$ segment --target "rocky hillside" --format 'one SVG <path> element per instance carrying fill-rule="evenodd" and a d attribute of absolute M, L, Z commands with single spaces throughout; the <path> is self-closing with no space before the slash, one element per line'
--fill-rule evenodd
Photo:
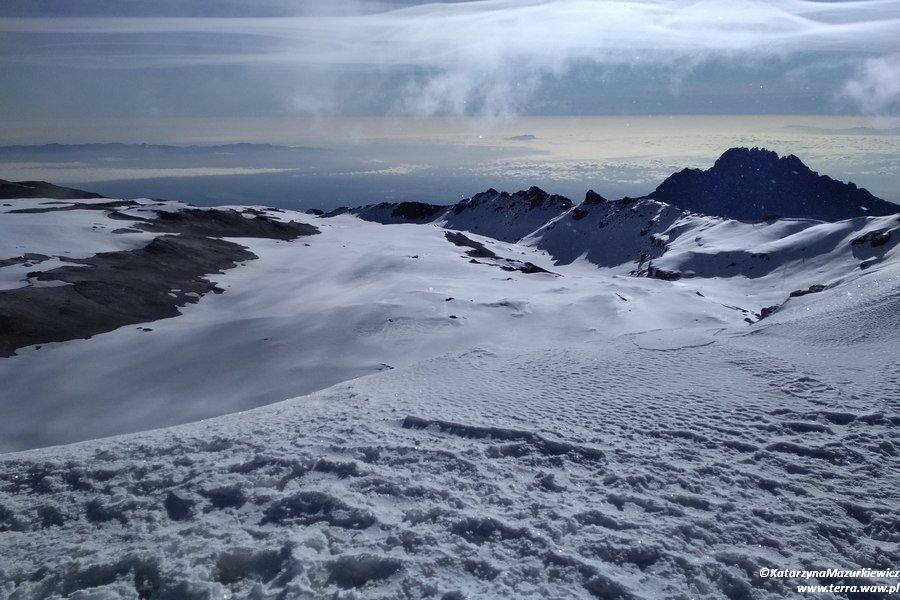
<path fill-rule="evenodd" d="M 492 188 L 451 206 L 436 205 L 417 202 L 383 203 L 355 208 L 340 208 L 323 216 L 329 217 L 349 213 L 365 220 L 385 224 L 412 223 L 434 223 L 450 229 L 467 231 L 510 242 L 517 241 L 573 207 L 572 201 L 565 197 L 548 193 L 534 185 L 527 190 L 511 193 L 498 191 Z"/>

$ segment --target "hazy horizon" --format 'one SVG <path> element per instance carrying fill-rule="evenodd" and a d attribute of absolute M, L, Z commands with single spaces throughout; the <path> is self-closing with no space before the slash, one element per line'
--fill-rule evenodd
<path fill-rule="evenodd" d="M 731 0 L 460 0 L 440 2 L 417 0 L 266 0 L 249 4 L 226 0 L 135 2 L 113 6 L 98 0 L 40 3 L 12 0 L 0 6 L 0 51 L 6 84 L 0 90 L 4 121 L 0 144 L 112 142 L 203 145 L 250 142 L 305 147 L 307 152 L 275 150 L 229 161 L 197 152 L 184 164 L 183 153 L 106 156 L 10 156 L 10 149 L 0 149 L 0 177 L 85 185 L 108 195 L 161 196 L 204 204 L 259 203 L 291 207 L 329 206 L 396 200 L 448 202 L 490 187 L 508 189 L 535 185 L 576 198 L 590 187 L 608 196 L 645 195 L 675 169 L 707 166 L 730 146 L 759 146 L 798 156 L 816 171 L 863 186 L 879 197 L 900 202 L 900 0 L 744 0 L 737 11 Z"/>
<path fill-rule="evenodd" d="M 656 116 L 651 115 L 586 117 L 318 118 L 145 119 L 126 128 L 116 119 L 91 121 L 94 136 L 88 139 L 51 127 L 29 128 L 27 122 L 0 132 L 0 179 L 39 180 L 89 189 L 111 196 L 160 197 L 208 205 L 245 203 L 307 209 L 410 200 L 449 204 L 490 187 L 512 191 L 534 185 L 578 200 L 589 188 L 611 197 L 648 195 L 668 174 L 687 167 L 706 168 L 729 146 L 758 146 L 800 157 L 810 168 L 840 180 L 852 181 L 886 200 L 900 202 L 900 119 L 839 116 L 757 115 Z M 171 148 L 122 147 L 111 153 L 108 148 L 10 148 L 27 140 L 33 143 L 94 143 L 157 144 Z M 226 152 L 207 147 L 239 143 L 272 144 L 273 148 L 231 148 Z M 190 153 L 177 148 L 197 145 Z"/>

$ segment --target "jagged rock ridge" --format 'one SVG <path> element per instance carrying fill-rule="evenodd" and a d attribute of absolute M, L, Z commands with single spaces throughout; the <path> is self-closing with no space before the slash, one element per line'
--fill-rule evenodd
<path fill-rule="evenodd" d="M 386 224 L 409 223 L 438 223 L 447 228 L 467 231 L 511 242 L 519 240 L 549 221 L 563 214 L 574 206 L 573 202 L 564 196 L 548 193 L 534 185 L 528 189 L 513 193 L 500 192 L 492 188 L 450 206 L 435 205 L 420 202 L 382 203 L 355 208 L 343 207 L 322 215 L 328 217 L 349 213 L 365 220 Z"/>
<path fill-rule="evenodd" d="M 883 216 L 900 212 L 900 206 L 878 198 L 852 183 L 844 183 L 813 171 L 794 155 L 779 157 L 777 153 L 765 149 L 740 147 L 726 150 L 709 170 L 685 169 L 668 177 L 649 197 L 693 212 L 742 220 L 760 220 L 779 217 L 808 218 L 829 221 L 837 221 L 860 216 Z"/>

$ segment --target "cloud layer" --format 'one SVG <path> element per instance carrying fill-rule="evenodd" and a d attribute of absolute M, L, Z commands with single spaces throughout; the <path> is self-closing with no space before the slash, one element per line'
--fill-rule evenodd
<path fill-rule="evenodd" d="M 868 114 L 893 114 L 900 113 L 900 54 L 893 54 L 878 58 L 871 58 L 862 62 L 858 75 L 845 83 L 843 87 L 843 95 L 857 104 Z"/>
<path fill-rule="evenodd" d="M 730 69 L 798 56 L 810 62 L 859 64 L 861 69 L 854 80 L 834 86 L 867 112 L 897 111 L 900 82 L 900 0 L 822 1 L 798 0 L 481 0 L 401 6 L 399 2 L 333 2 L 326 7 L 303 3 L 294 16 L 209 18 L 156 16 L 135 18 L 0 18 L 0 31 L 20 39 L 55 40 L 34 52 L 5 51 L 2 60 L 90 68 L 185 68 L 227 65 L 270 69 L 289 68 L 293 77 L 302 77 L 308 85 L 285 85 L 298 112 L 340 112 L 345 96 L 366 93 L 392 96 L 391 104 L 395 112 L 418 114 L 506 114 L 524 110 L 544 78 L 560 78 L 582 69 L 661 68 L 675 74 L 712 61 Z M 389 90 L 372 82 L 390 81 Z"/>

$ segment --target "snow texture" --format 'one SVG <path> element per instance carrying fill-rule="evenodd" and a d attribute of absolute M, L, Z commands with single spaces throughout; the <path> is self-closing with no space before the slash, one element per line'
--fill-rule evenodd
<path fill-rule="evenodd" d="M 793 596 L 799 580 L 758 578 L 759 568 L 885 568 L 900 565 L 900 448 L 896 437 L 900 423 L 900 266 L 896 217 L 860 218 L 836 223 L 790 220 L 751 224 L 694 215 L 649 200 L 571 206 L 517 244 L 468 233 L 464 241 L 431 224 L 379 225 L 346 214 L 328 219 L 286 213 L 280 217 L 316 224 L 322 234 L 296 240 L 240 239 L 259 258 L 212 277 L 226 293 L 206 296 L 174 318 L 23 351 L 0 361 L 4 415 L 1 438 L 10 450 L 230 415 L 171 427 L 0 456 L 0 599 L 45 598 L 431 598 L 773 599 Z M 506 259 L 537 265 L 553 273 L 503 270 Z M 87 238 L 82 214 L 74 210 L 68 214 Z M 9 259 L 31 249 L 3 247 Z M 118 243 L 111 232 L 91 244 Z"/>

